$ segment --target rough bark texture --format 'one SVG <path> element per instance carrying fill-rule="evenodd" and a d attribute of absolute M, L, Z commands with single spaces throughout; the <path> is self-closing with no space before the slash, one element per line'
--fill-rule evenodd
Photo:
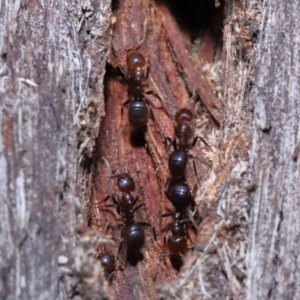
<path fill-rule="evenodd" d="M 300 216 L 299 179 L 300 168 L 299 163 L 299 99 L 300 87 L 299 75 L 300 19 L 299 15 L 300 5 L 299 1 L 264 1 L 259 5 L 262 17 L 258 28 L 259 36 L 255 50 L 255 64 L 257 68 L 253 92 L 254 110 L 254 119 L 252 145 L 250 153 L 250 167 L 253 175 L 252 180 L 256 184 L 257 188 L 250 200 L 252 207 L 250 223 L 249 243 L 247 257 L 247 278 L 246 293 L 247 299 L 300 299 L 299 278 L 300 274 L 299 267 L 300 260 L 299 251 Z"/>
<path fill-rule="evenodd" d="M 1 131 L 0 137 L 1 201 L 0 219 L 1 237 L 0 241 L 1 263 L 0 299 L 64 299 L 71 296 L 74 276 L 74 253 L 76 240 L 75 229 L 76 221 L 75 206 L 81 196 L 81 192 L 77 187 L 77 149 L 76 124 L 80 135 L 80 155 L 91 156 L 93 144 L 99 128 L 100 103 L 103 99 L 103 78 L 110 37 L 109 28 L 111 5 L 109 1 L 85 1 L 85 3 L 64 1 L 0 1 L 0 30 L 1 76 L 0 85 L 1 109 L 0 113 Z M 81 274 L 77 282 L 83 282 L 85 274 Z"/>
<path fill-rule="evenodd" d="M 126 299 L 299 299 L 299 189 L 297 183 L 299 171 L 299 100 L 299 74 L 298 67 L 300 23 L 299 17 L 300 5 L 298 0 L 287 1 L 229 0 L 221 4 L 225 9 L 222 63 L 224 80 L 221 94 L 219 73 L 221 60 L 212 55 L 214 39 L 209 30 L 201 34 L 200 47 L 191 46 L 188 31 L 181 31 L 163 1 L 120 1 L 115 7 L 113 47 L 105 83 L 105 111 L 104 106 L 104 81 L 105 66 L 110 50 L 111 34 L 110 29 L 111 3 L 107 1 L 66 2 L 62 1 L 17 1 L 13 3 L 2 0 L 0 8 L 0 100 L 0 170 L 1 197 L 0 224 L 0 266 L 1 270 L 0 295 L 1 299 Z M 116 222 L 115 215 L 99 210 L 97 202 L 116 189 L 113 180 L 107 178 L 109 171 L 100 157 L 105 155 L 114 170 L 131 171 L 142 170 L 135 176 L 137 185 L 143 187 L 142 199 L 147 205 L 137 213 L 137 218 L 152 223 L 158 233 L 158 242 L 163 245 L 163 229 L 167 222 L 157 217 L 171 205 L 162 193 L 168 175 L 164 138 L 173 135 L 173 116 L 177 108 L 167 103 L 183 107 L 194 90 L 203 103 L 195 107 L 201 111 L 198 131 L 213 148 L 214 153 L 196 147 L 194 154 L 212 165 L 209 169 L 197 164 L 201 182 L 196 203 L 203 220 L 198 229 L 198 237 L 191 236 L 196 248 L 188 254 L 178 276 L 167 258 L 159 260 L 158 255 L 164 252 L 153 240 L 149 229 L 143 253 L 144 257 L 136 266 L 128 265 L 124 271 L 116 270 L 111 287 L 104 281 L 100 264 L 95 258 L 105 247 L 117 252 L 117 246 L 110 236 L 119 243 L 121 239 L 119 230 L 112 230 L 105 236 L 107 224 Z M 145 34 L 145 41 L 138 47 L 149 63 L 147 97 L 154 111 L 145 134 L 147 149 L 143 142 L 132 147 L 135 138 L 128 124 L 126 106 L 122 115 L 120 105 L 129 98 L 126 82 L 126 51 L 137 47 Z M 190 166 L 186 179 L 191 186 L 195 179 Z M 93 229 L 87 229 L 86 214 Z"/>

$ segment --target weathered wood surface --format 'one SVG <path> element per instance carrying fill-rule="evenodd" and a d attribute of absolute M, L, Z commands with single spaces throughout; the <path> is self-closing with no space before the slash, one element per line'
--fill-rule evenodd
<path fill-rule="evenodd" d="M 87 201 L 91 196 L 91 164 L 95 142 L 103 113 L 103 82 L 104 68 L 109 50 L 109 33 L 110 3 L 103 1 L 89 1 L 77 3 L 37 1 L 15 2 L 1 1 L 0 52 L 1 56 L 0 75 L 0 120 L 1 124 L 0 145 L 1 192 L 0 229 L 0 266 L 1 270 L 0 299 L 20 299 L 113 298 L 103 280 L 100 269 L 93 259 L 94 252 L 88 252 L 101 242 L 102 237 L 93 232 L 85 233 L 75 252 L 76 223 L 79 231 L 85 231 L 84 211 L 74 209 L 79 198 Z M 215 143 L 219 145 L 218 161 L 210 175 L 200 188 L 198 203 L 204 214 L 195 251 L 190 254 L 181 273 L 173 282 L 159 285 L 156 298 L 164 299 L 299 299 L 299 194 L 298 181 L 299 175 L 299 103 L 298 99 L 299 91 L 299 1 L 266 1 L 249 0 L 245 1 L 226 1 L 223 52 L 225 118 L 221 130 L 221 136 L 217 135 Z M 73 268 L 73 256 L 78 260 Z M 76 294 L 71 294 L 74 287 Z M 80 166 L 77 170 L 77 159 Z"/>
<path fill-rule="evenodd" d="M 299 153 L 300 71 L 299 59 L 300 39 L 300 2 L 296 1 L 268 1 L 262 3 L 260 9 L 262 17 L 258 27 L 259 35 L 255 52 L 255 64 L 257 68 L 252 98 L 254 106 L 254 116 L 252 145 L 250 153 L 250 168 L 253 180 L 257 187 L 250 200 L 252 207 L 247 258 L 246 299 L 300 299 L 300 288 L 299 284 L 300 276 L 299 266 L 300 260 L 300 220 L 300 195 L 299 180 L 300 176 Z"/>
<path fill-rule="evenodd" d="M 78 144 L 76 129 L 80 134 L 80 155 L 91 156 L 94 140 L 98 132 L 100 120 L 100 105 L 103 100 L 103 77 L 110 39 L 109 28 L 111 5 L 110 1 L 87 1 L 83 2 L 57 1 L 1 1 L 0 8 L 0 60 L 0 120 L 1 126 L 0 143 L 1 195 L 0 224 L 0 266 L 1 270 L 0 291 L 0 299 L 65 299 L 71 295 L 72 281 L 76 277 L 73 273 L 76 217 L 75 206 L 81 196 L 81 188 L 77 187 L 77 172 Z M 98 290 L 99 294 L 108 295 L 99 284 Z"/>

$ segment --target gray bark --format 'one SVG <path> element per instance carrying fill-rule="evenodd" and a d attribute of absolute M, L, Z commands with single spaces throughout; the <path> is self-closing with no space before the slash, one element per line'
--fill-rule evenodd
<path fill-rule="evenodd" d="M 0 226 L 1 230 L 0 241 L 1 256 L 0 261 L 1 274 L 0 287 L 0 299 L 53 299 L 66 298 L 70 292 L 70 280 L 65 280 L 72 268 L 76 234 L 75 229 L 76 222 L 75 205 L 82 196 L 77 184 L 81 177 L 76 171 L 78 158 L 91 156 L 94 140 L 98 131 L 103 93 L 103 77 L 110 39 L 109 28 L 111 5 L 109 1 L 88 1 L 82 2 L 56 1 L 0 1 L 0 51 L 1 55 L 0 72 L 0 89 L 1 107 L 0 114 L 1 130 L 0 139 L 1 197 Z M 80 147 L 79 155 L 77 149 L 77 133 L 79 137 Z M 94 122 L 92 129 L 89 122 L 92 118 Z"/>
<path fill-rule="evenodd" d="M 264 1 L 261 5 L 261 20 L 259 26 L 259 36 L 255 50 L 255 62 L 257 69 L 252 97 L 254 102 L 254 115 L 252 145 L 250 152 L 250 166 L 257 189 L 251 198 L 252 209 L 250 223 L 249 241 L 247 257 L 247 270 L 246 293 L 247 299 L 300 299 L 299 277 L 300 219 L 299 158 L 299 107 L 300 80 L 299 64 L 300 30 L 300 1 Z"/>

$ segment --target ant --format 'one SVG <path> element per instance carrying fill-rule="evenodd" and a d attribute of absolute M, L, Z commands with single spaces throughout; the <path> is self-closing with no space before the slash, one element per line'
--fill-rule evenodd
<path fill-rule="evenodd" d="M 177 111 L 175 115 L 175 120 L 176 124 L 175 128 L 175 132 L 178 139 L 178 149 L 177 147 L 176 138 L 171 139 L 166 151 L 167 153 L 171 145 L 173 144 L 174 150 L 169 157 L 169 162 L 168 164 L 171 175 L 175 178 L 179 178 L 183 176 L 186 168 L 188 157 L 194 157 L 190 154 L 188 154 L 188 150 L 194 147 L 198 139 L 199 139 L 207 146 L 212 150 L 205 140 L 197 135 L 190 144 L 189 142 L 193 134 L 195 128 L 190 124 L 193 120 L 194 116 L 192 111 L 186 108 L 182 108 Z M 193 165 L 195 173 L 197 175 L 196 166 L 193 160 Z"/>
<path fill-rule="evenodd" d="M 131 125 L 137 128 L 145 126 L 147 124 L 148 116 L 148 109 L 146 104 L 146 100 L 144 96 L 144 90 L 143 88 L 144 82 L 148 76 L 148 66 L 147 68 L 147 72 L 143 71 L 146 67 L 146 61 L 144 57 L 139 51 L 133 50 L 128 53 L 126 60 L 128 75 L 127 75 L 131 92 L 132 99 L 125 102 L 122 106 L 124 106 L 130 103 L 128 114 L 128 118 Z"/>
<path fill-rule="evenodd" d="M 188 246 L 187 239 L 191 240 L 188 233 L 187 226 L 189 225 L 192 229 L 196 236 L 197 233 L 197 228 L 193 224 L 189 217 L 182 212 L 176 212 L 174 213 L 170 213 L 164 214 L 160 217 L 174 216 L 174 221 L 166 228 L 165 232 L 164 241 L 164 246 L 166 243 L 166 237 L 169 231 L 171 231 L 171 235 L 168 238 L 167 242 L 167 246 L 170 252 L 167 254 L 163 254 L 163 256 L 169 256 L 172 264 L 178 271 L 181 267 L 183 263 L 182 261 L 184 254 L 188 251 Z"/>
<path fill-rule="evenodd" d="M 114 256 L 108 253 L 109 252 L 105 252 L 100 255 L 100 261 L 103 269 L 103 273 L 106 278 L 110 283 L 111 279 L 111 278 L 115 268 L 115 261 Z"/>
<path fill-rule="evenodd" d="M 110 207 L 114 206 L 117 208 L 117 212 L 121 217 L 123 222 L 123 226 L 121 231 L 121 235 L 123 239 L 119 246 L 118 253 L 118 257 L 124 242 L 126 249 L 126 260 L 128 254 L 135 254 L 139 253 L 144 244 L 145 240 L 145 234 L 142 226 L 151 226 L 151 224 L 144 222 L 135 222 L 134 217 L 134 213 L 141 207 L 146 204 L 144 202 L 135 207 L 139 197 L 140 193 L 134 198 L 131 192 L 135 190 L 135 184 L 133 179 L 129 173 L 118 173 L 114 172 L 109 178 L 117 178 L 117 184 L 118 188 L 122 193 L 121 199 L 117 199 L 117 198 L 114 194 L 109 195 L 101 201 L 106 201 L 111 198 L 113 202 L 113 205 L 108 205 L 105 207 Z M 156 236 L 154 228 L 152 228 L 153 230 L 155 240 L 156 240 Z M 103 158 L 103 159 L 108 166 L 107 159 Z"/>

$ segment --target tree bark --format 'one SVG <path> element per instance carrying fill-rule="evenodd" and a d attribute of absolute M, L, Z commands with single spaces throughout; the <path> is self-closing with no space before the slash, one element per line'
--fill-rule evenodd
<path fill-rule="evenodd" d="M 100 118 L 103 105 L 103 79 L 110 42 L 110 31 L 109 26 L 111 11 L 111 1 L 85 1 L 83 5 L 79 2 L 57 1 L 1 1 L 0 9 L 1 21 L 0 29 L 1 77 L 1 132 L 0 136 L 1 196 L 0 229 L 1 266 L 0 299 L 65 299 L 74 293 L 73 285 L 75 281 L 81 283 L 83 276 L 75 280 L 74 267 L 74 254 L 76 243 L 76 216 L 79 224 L 84 212 L 81 208 L 76 215 L 76 205 L 83 196 L 79 185 L 81 173 L 76 172 L 78 158 L 91 157 L 95 138 L 99 131 Z M 104 297 L 107 293 L 104 286 L 104 290 L 98 292 Z M 79 143 L 79 155 L 77 149 Z"/>
<path fill-rule="evenodd" d="M 229 0 L 221 5 L 225 7 L 223 45 L 223 97 L 211 92 L 203 71 L 195 71 L 184 47 L 189 43 L 177 43 L 177 39 L 186 37 L 177 27 L 168 11 L 161 2 L 144 5 L 142 14 L 153 22 L 148 39 L 140 49 L 150 57 L 150 86 L 160 95 L 148 95 L 156 107 L 146 137 L 150 154 L 145 149 L 131 150 L 127 139 L 121 149 L 125 154 L 115 164 L 124 169 L 128 160 L 138 169 L 148 160 L 153 163 L 138 178 L 142 185 L 154 173 L 164 149 L 159 133 L 172 134 L 172 119 L 156 99 L 162 98 L 183 107 L 194 87 L 211 117 L 213 128 L 207 137 L 216 154 L 210 154 L 213 167 L 203 175 L 196 203 L 203 217 L 193 251 L 187 255 L 183 268 L 177 276 L 168 261 L 159 271 L 160 261 L 153 265 L 158 249 L 152 249 L 149 240 L 145 248 L 145 261 L 118 274 L 112 285 L 119 299 L 123 289 L 122 282 L 134 283 L 123 287 L 130 294 L 136 282 L 142 290 L 135 290 L 137 297 L 144 294 L 150 299 L 299 299 L 299 200 L 298 176 L 299 170 L 299 102 L 296 97 L 299 93 L 298 55 L 300 26 L 298 1 L 260 1 L 256 0 L 238 1 Z M 112 242 L 103 235 L 106 215 L 93 211 L 97 215 L 91 217 L 91 205 L 111 188 L 100 164 L 99 155 L 112 155 L 112 163 L 116 159 L 105 146 L 105 129 L 114 123 L 106 118 L 101 124 L 104 114 L 104 75 L 111 44 L 111 2 L 94 0 L 81 3 L 34 1 L 1 2 L 0 42 L 1 64 L 0 115 L 1 129 L 0 140 L 1 192 L 0 229 L 1 268 L 0 299 L 111 299 L 115 297 L 110 286 L 104 280 L 99 262 L 95 258 L 103 244 Z M 106 103 L 106 113 L 114 113 L 123 130 L 127 126 L 119 111 L 113 109 L 127 93 L 127 88 L 121 83 L 115 70 L 121 70 L 126 76 L 125 53 L 114 53 L 110 57 L 111 68 L 106 83 L 106 91 L 111 102 Z M 137 16 L 138 27 L 128 23 L 127 14 L 133 8 L 129 5 L 119 14 L 115 25 L 113 50 L 129 49 L 138 44 L 142 36 L 143 17 Z M 159 202 L 168 170 L 163 164 L 162 169 L 144 192 L 148 200 L 145 213 L 156 228 L 161 228 L 156 215 L 167 206 L 167 199 Z M 114 148 L 128 131 L 124 131 L 111 142 Z M 176 61 L 174 69 L 161 68 L 164 62 L 168 67 L 171 60 Z M 210 61 L 210 52 L 202 48 L 201 52 Z M 171 74 L 180 65 L 181 77 Z M 87 228 L 87 214 L 95 230 Z M 161 48 L 156 50 L 157 35 L 161 42 Z M 121 35 L 126 30 L 130 33 L 127 40 Z M 158 66 L 157 53 L 163 62 Z M 196 155 L 201 155 L 202 151 L 196 148 Z M 95 155 L 95 148 L 103 152 Z M 143 280 L 145 272 L 150 276 Z M 221 122 L 220 130 L 215 126 Z"/>

